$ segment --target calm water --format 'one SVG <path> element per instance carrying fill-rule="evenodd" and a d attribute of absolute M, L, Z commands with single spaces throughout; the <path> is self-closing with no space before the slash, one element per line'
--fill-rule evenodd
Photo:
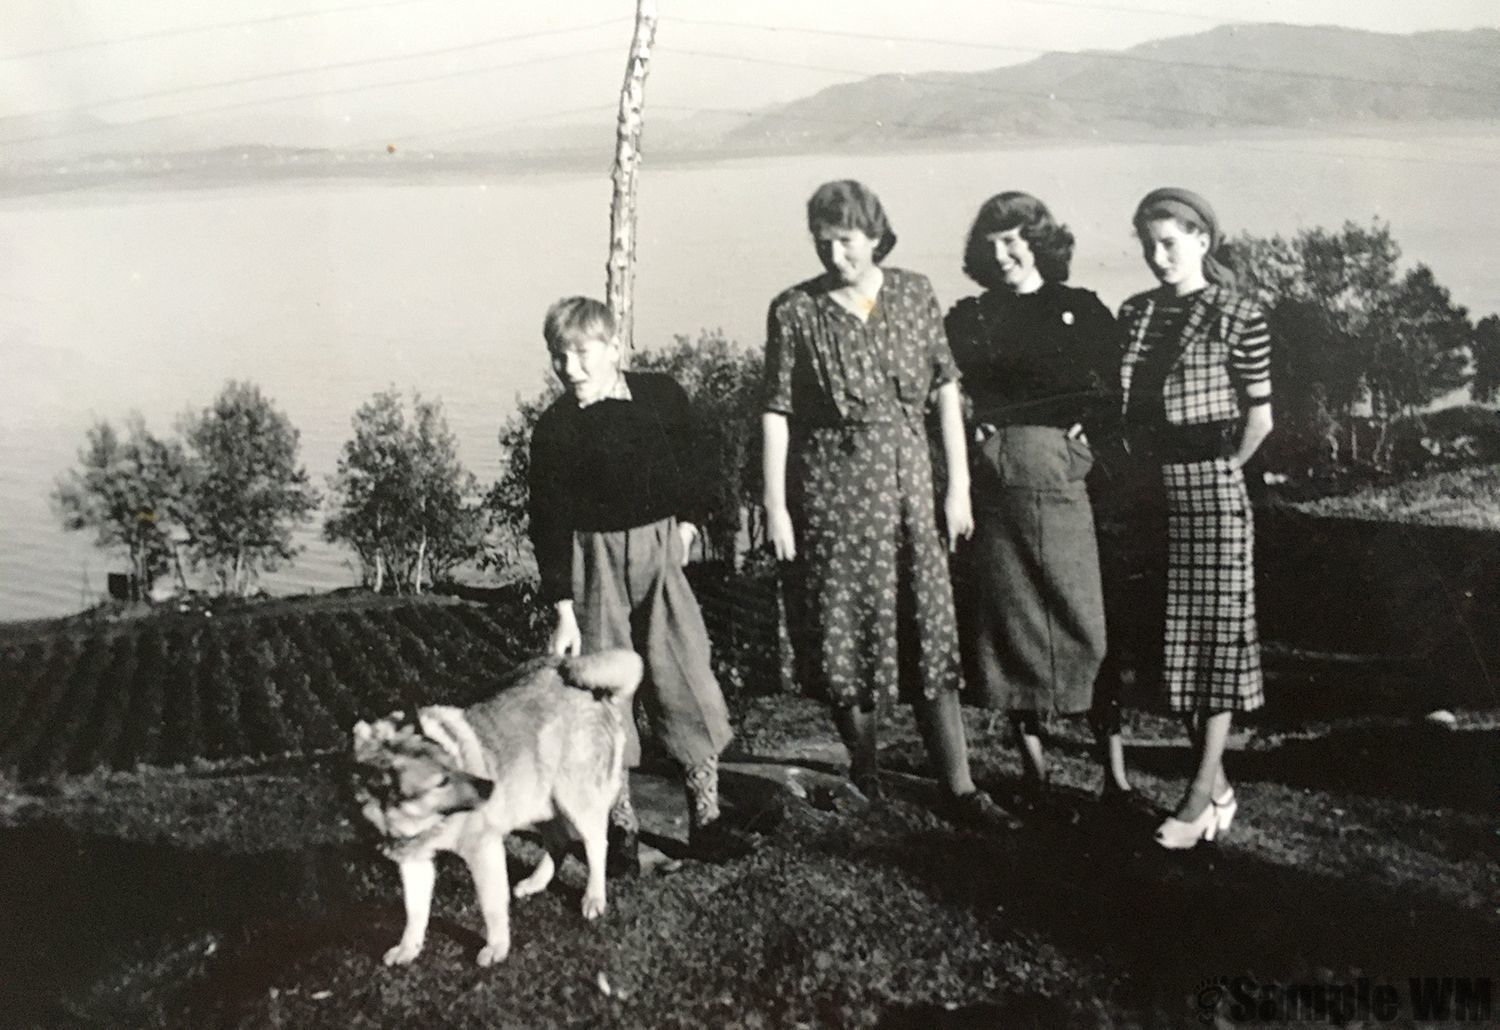
<path fill-rule="evenodd" d="M 53 480 L 72 465 L 90 420 L 141 411 L 152 429 L 167 433 L 182 410 L 205 404 L 231 376 L 256 380 L 301 429 L 304 461 L 319 485 L 332 470 L 356 406 L 390 384 L 442 399 L 468 465 L 487 483 L 498 473 L 495 433 L 519 393 L 535 393 L 546 370 L 538 326 L 547 303 L 566 292 L 601 293 L 610 183 L 602 172 L 430 184 L 317 183 L 181 192 L 99 192 L 0 201 L 0 363 L 9 389 L 0 413 L 0 621 L 67 613 L 95 600 L 120 560 L 93 548 L 87 535 L 63 533 L 47 500 Z M 777 290 L 817 270 L 802 221 L 802 204 L 815 185 L 829 178 L 860 177 L 881 193 L 901 240 L 890 261 L 929 274 L 945 304 L 970 291 L 958 268 L 963 235 L 978 203 L 1001 188 L 1029 189 L 1048 201 L 1079 237 L 1072 281 L 1096 290 L 1110 306 L 1151 283 L 1129 235 L 1128 214 L 1143 191 L 1166 182 L 1191 185 L 1213 198 L 1227 227 L 1262 233 L 1386 217 L 1410 259 L 1424 261 L 1475 315 L 1500 310 L 1500 264 L 1492 257 L 1500 227 L 1500 137 L 1462 137 L 1394 142 L 1333 139 L 1175 146 L 1074 146 L 922 155 L 781 157 L 681 168 L 645 167 L 640 204 L 637 339 L 644 344 L 717 326 L 745 344 L 758 344 L 767 301 Z M 306 532 L 306 552 L 264 584 L 275 594 L 331 587 L 357 580 L 351 557 Z"/>

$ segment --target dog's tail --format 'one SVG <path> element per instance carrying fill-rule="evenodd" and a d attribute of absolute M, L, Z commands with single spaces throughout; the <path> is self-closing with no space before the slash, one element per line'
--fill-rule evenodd
<path fill-rule="evenodd" d="M 566 658 L 560 661 L 557 668 L 565 683 L 576 688 L 589 691 L 602 700 L 615 700 L 628 703 L 641 683 L 644 671 L 642 658 L 632 650 L 614 649 L 583 656 Z"/>

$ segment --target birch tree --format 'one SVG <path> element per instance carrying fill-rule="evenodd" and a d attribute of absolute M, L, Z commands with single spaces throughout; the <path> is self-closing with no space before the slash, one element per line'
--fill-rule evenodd
<path fill-rule="evenodd" d="M 351 546 L 360 560 L 364 584 L 377 592 L 420 593 L 425 585 L 438 581 L 458 565 L 475 557 L 482 548 L 485 516 L 479 504 L 477 479 L 459 463 L 456 438 L 449 428 L 439 402 L 412 398 L 413 417 L 408 421 L 401 398 L 393 389 L 375 395 L 359 409 L 353 419 L 354 437 L 344 445 L 335 475 L 328 481 L 334 507 L 323 529 L 326 540 Z"/>
<path fill-rule="evenodd" d="M 261 570 L 273 570 L 296 554 L 291 532 L 310 520 L 320 500 L 298 458 L 299 433 L 253 382 L 230 381 L 207 409 L 184 417 L 180 426 L 188 455 L 184 509 L 189 551 L 195 565 L 206 566 L 223 594 L 246 595 Z"/>
<path fill-rule="evenodd" d="M 644 90 L 657 23 L 656 0 L 637 0 L 636 23 L 620 96 L 614 165 L 609 253 L 607 263 L 606 301 L 617 322 L 625 351 L 633 350 L 633 291 L 636 235 L 636 205 L 644 104 Z"/>

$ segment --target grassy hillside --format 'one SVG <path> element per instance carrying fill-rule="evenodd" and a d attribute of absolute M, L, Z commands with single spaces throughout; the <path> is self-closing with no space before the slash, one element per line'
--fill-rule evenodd
<path fill-rule="evenodd" d="M 486 693 L 500 674 L 535 652 L 536 638 L 518 639 L 517 627 L 528 627 L 530 606 L 518 592 L 511 604 L 475 606 L 448 598 L 385 598 L 345 595 L 107 621 L 89 620 L 0 628 L 0 767 L 27 777 L 142 764 L 167 765 L 341 747 L 354 719 L 415 703 L 460 702 Z"/>
<path fill-rule="evenodd" d="M 1289 505 L 1294 509 L 1316 516 L 1364 519 L 1435 526 L 1452 526 L 1488 530 L 1500 530 L 1500 466 L 1474 466 L 1434 473 L 1398 482 L 1368 486 L 1352 492 Z"/>
<path fill-rule="evenodd" d="M 32 1026 L 351 1027 L 399 1026 L 697 1028 L 1193 1027 L 1233 1015 L 1224 983 L 1342 985 L 1368 975 L 1406 990 L 1407 978 L 1486 975 L 1497 925 L 1493 822 L 1498 724 L 1493 713 L 1461 713 L 1453 733 L 1410 719 L 1393 663 L 1270 656 L 1270 709 L 1237 726 L 1228 763 L 1243 805 L 1234 829 L 1217 845 L 1169 855 L 1150 843 L 1151 828 L 1180 792 L 1191 756 L 1176 721 L 1131 706 L 1126 731 L 1140 809 L 1110 814 L 1092 800 L 1099 776 L 1081 720 L 1052 724 L 1053 792 L 1016 833 L 984 837 L 954 829 L 933 816 L 923 748 L 908 711 L 885 719 L 881 760 L 892 800 L 868 811 L 808 795 L 749 858 L 719 867 L 690 862 L 610 888 L 610 913 L 594 924 L 578 918 L 579 863 L 568 861 L 555 888 L 513 907 L 514 954 L 498 969 L 474 968 L 480 922 L 468 874 L 442 862 L 428 951 L 409 969 L 385 969 L 379 957 L 401 931 L 401 894 L 394 866 L 357 838 L 336 755 L 355 714 L 482 693 L 540 639 L 523 590 L 482 606 L 447 598 L 385 599 L 353 594 L 125 619 L 0 628 L 0 741 L 7 765 L 39 779 L 0 778 L 0 1024 Z M 822 705 L 784 695 L 740 701 L 723 791 L 730 816 L 755 804 L 757 772 L 784 762 L 811 776 L 843 757 Z M 1004 798 L 1020 768 L 1001 713 L 965 712 L 975 779 Z M 671 775 L 640 774 L 636 794 L 651 841 L 667 851 L 684 830 L 680 786 Z M 513 876 L 537 857 L 533 843 L 515 839 Z M 301 750 L 314 754 L 245 764 L 239 757 Z M 1391 1026 L 1416 1026 L 1409 1005 Z M 100 764 L 130 771 L 67 772 Z"/>
<path fill-rule="evenodd" d="M 1225 840 L 1178 855 L 1150 843 L 1153 813 L 1106 814 L 1091 799 L 1098 775 L 1077 723 L 1058 726 L 1053 800 L 1016 833 L 982 836 L 954 829 L 933 816 L 916 730 L 904 712 L 887 724 L 882 752 L 893 799 L 875 812 L 795 804 L 755 855 L 720 867 L 688 862 L 672 871 L 611 885 L 609 913 L 593 924 L 577 915 L 582 867 L 570 859 L 553 889 L 512 906 L 513 953 L 501 967 L 475 968 L 481 923 L 468 874 L 455 862 L 441 863 L 428 949 L 410 968 L 383 968 L 379 957 L 401 932 L 400 888 L 394 866 L 355 838 L 337 764 L 288 762 L 230 774 L 221 769 L 95 774 L 31 788 L 0 783 L 0 1024 L 32 1026 L 269 1027 L 750 1028 L 1189 1030 L 1197 1026 L 1284 1025 L 1279 1019 L 1235 1017 L 1223 985 L 1234 977 L 1262 985 L 1353 985 L 1361 975 L 1400 987 L 1400 1017 L 1379 1026 L 1494 1025 L 1414 1022 L 1406 978 L 1489 975 L 1496 931 L 1493 811 L 1496 721 L 1464 717 L 1455 733 L 1377 719 L 1237 737 L 1229 763 L 1243 807 Z M 837 750 L 821 707 L 781 698 L 757 701 L 736 722 L 761 762 L 805 749 Z M 1135 783 L 1152 806 L 1171 807 L 1191 761 L 1187 745 L 1165 719 L 1129 728 Z M 967 712 L 976 778 L 999 793 L 1019 775 L 1003 720 Z M 530 867 L 536 846 L 518 839 L 512 876 Z M 676 783 L 650 776 L 659 794 L 682 806 Z M 744 798 L 743 777 L 724 781 L 730 805 Z M 1346 1025 L 1325 1015 L 1296 1025 Z"/>

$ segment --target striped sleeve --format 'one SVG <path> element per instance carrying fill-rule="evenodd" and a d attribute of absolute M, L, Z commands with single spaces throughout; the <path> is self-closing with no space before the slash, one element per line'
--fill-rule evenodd
<path fill-rule="evenodd" d="M 1271 379 L 1271 340 L 1265 317 L 1258 308 L 1249 308 L 1244 314 L 1240 322 L 1240 329 L 1230 347 L 1230 370 L 1237 387 L 1243 396 L 1253 387 L 1260 383 L 1269 388 Z M 1269 396 L 1269 389 L 1259 389 L 1255 391 L 1258 397 Z"/>

